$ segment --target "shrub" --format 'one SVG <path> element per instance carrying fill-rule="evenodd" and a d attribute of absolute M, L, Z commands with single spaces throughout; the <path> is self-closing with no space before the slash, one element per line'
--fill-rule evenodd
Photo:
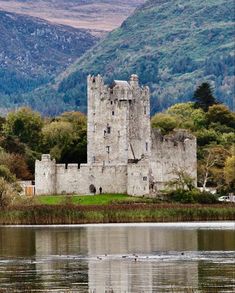
<path fill-rule="evenodd" d="M 8 206 L 12 203 L 14 199 L 17 195 L 18 194 L 16 189 L 15 189 L 13 185 L 8 182 L 3 178 L 0 178 L 0 208 L 4 208 Z"/>
<path fill-rule="evenodd" d="M 176 202 L 185 203 L 193 203 L 208 204 L 212 204 L 217 202 L 217 200 L 216 196 L 208 192 L 203 191 L 202 193 L 199 189 L 188 190 L 178 189 L 174 191 L 171 191 L 168 195 L 171 200 Z"/>
<path fill-rule="evenodd" d="M 5 165 L 0 165 L 0 177 L 1 177 L 7 181 L 7 182 L 11 183 L 16 181 L 16 177 L 12 174 L 8 167 L 4 166 Z"/>

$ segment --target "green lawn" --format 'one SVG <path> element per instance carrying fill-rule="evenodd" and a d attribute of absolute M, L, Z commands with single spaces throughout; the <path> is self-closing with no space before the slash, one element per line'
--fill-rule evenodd
<path fill-rule="evenodd" d="M 130 197 L 130 196 L 122 194 L 103 194 L 101 195 L 97 195 L 77 196 L 78 195 L 70 196 L 59 196 L 55 195 L 51 196 L 37 196 L 36 199 L 36 203 L 50 205 L 63 204 L 67 202 L 68 203 L 78 204 L 85 205 L 104 205 L 116 202 L 126 202 L 124 201 L 140 202 L 144 200 L 141 198 Z"/>

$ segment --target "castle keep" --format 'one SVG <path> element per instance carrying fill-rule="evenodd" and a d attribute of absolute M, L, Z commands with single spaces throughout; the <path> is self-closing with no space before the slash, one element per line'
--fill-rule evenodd
<path fill-rule="evenodd" d="M 150 120 L 150 95 L 148 87 L 139 87 L 138 76 L 132 75 L 129 82 L 116 80 L 110 85 L 105 85 L 102 76 L 88 76 L 88 124 L 87 133 L 88 143 L 87 152 L 88 162 L 79 166 L 75 164 L 58 164 L 47 155 L 42 155 L 41 161 L 36 160 L 35 173 L 35 194 L 90 194 L 95 187 L 97 191 L 101 186 L 104 193 L 127 193 L 131 195 L 151 195 L 164 188 L 166 183 L 175 177 L 174 170 L 184 170 L 196 180 L 197 175 L 196 138 L 182 129 L 163 137 L 159 131 L 151 129 Z"/>

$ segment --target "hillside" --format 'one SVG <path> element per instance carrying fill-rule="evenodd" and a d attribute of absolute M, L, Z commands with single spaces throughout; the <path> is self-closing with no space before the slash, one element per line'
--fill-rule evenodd
<path fill-rule="evenodd" d="M 78 28 L 90 29 L 96 33 L 100 31 L 110 31 L 120 26 L 123 21 L 131 14 L 138 5 L 143 4 L 145 0 L 92 0 L 40 0 L 36 1 L 28 0 L 0 0 L 0 10 L 24 14 L 44 19 L 54 23 L 72 26 Z"/>
<path fill-rule="evenodd" d="M 71 64 L 86 51 L 96 43 L 97 39 L 88 30 L 76 29 L 68 26 L 56 25 L 40 19 L 18 14 L 0 11 L 0 96 L 7 95 L 14 93 L 26 92 L 50 80 L 56 75 L 63 71 L 67 66 Z"/>
<path fill-rule="evenodd" d="M 234 48 L 234 25 L 233 0 L 191 0 L 186 2 L 182 0 L 173 1 L 169 0 L 150 0 L 125 21 L 120 28 L 110 33 L 107 37 L 70 67 L 58 80 L 59 85 L 57 93 L 63 98 L 63 103 L 85 111 L 86 103 L 85 78 L 88 73 L 100 74 L 105 75 L 107 83 L 113 79 L 127 79 L 133 71 L 140 76 L 141 82 L 150 86 L 152 94 L 152 113 L 164 109 L 177 102 L 190 100 L 197 85 L 203 81 L 210 81 L 216 90 L 216 96 L 232 108 L 232 98 L 234 94 L 234 60 L 233 56 Z"/>

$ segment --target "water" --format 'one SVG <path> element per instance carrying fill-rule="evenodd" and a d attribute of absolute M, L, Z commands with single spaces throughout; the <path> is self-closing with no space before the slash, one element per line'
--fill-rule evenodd
<path fill-rule="evenodd" d="M 46 226 L 28 227 L 0 227 L 0 292 L 89 292 L 93 293 L 118 292 L 124 293 L 173 292 L 235 292 L 235 224 L 231 222 L 220 222 L 222 223 L 160 224 L 103 225 L 73 226 L 56 226 L 50 227 Z"/>

